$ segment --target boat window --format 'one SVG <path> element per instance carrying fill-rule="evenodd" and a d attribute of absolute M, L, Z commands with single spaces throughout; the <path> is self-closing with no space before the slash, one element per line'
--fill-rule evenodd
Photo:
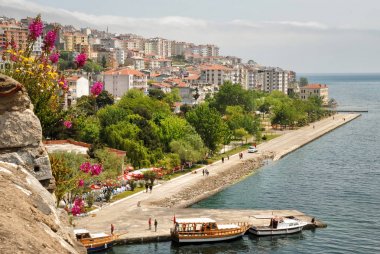
<path fill-rule="evenodd" d="M 289 226 L 293 226 L 293 223 L 289 223 Z"/>

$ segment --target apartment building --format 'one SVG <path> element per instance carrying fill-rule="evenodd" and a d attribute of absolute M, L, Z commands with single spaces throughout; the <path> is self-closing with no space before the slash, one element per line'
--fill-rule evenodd
<path fill-rule="evenodd" d="M 201 81 L 205 83 L 217 85 L 221 85 L 226 81 L 232 81 L 232 77 L 231 77 L 233 69 L 227 67 L 222 65 L 202 65 L 201 68 Z"/>
<path fill-rule="evenodd" d="M 300 95 L 301 99 L 307 100 L 310 96 L 317 96 L 321 98 L 324 105 L 327 105 L 328 103 L 329 98 L 328 95 L 328 86 L 325 84 L 310 84 L 306 86 L 300 88 Z"/>
<path fill-rule="evenodd" d="M 104 72 L 104 82 L 105 90 L 112 94 L 116 98 L 120 98 L 127 92 L 132 89 L 138 89 L 144 91 L 145 94 L 148 91 L 147 76 L 140 71 L 126 68 L 122 69 L 116 69 Z"/>
<path fill-rule="evenodd" d="M 182 42 L 172 41 L 171 46 L 171 55 L 174 56 L 180 55 L 184 56 L 187 51 L 193 44 L 185 42 Z"/>
<path fill-rule="evenodd" d="M 165 58 L 171 57 L 171 50 L 172 46 L 171 45 L 171 41 L 169 40 L 157 37 L 155 38 L 149 39 L 145 42 L 144 47 L 145 54 L 152 55 L 156 55 L 160 57 Z"/>
<path fill-rule="evenodd" d="M 72 105 L 76 105 L 77 99 L 83 96 L 88 96 L 89 94 L 89 81 L 87 78 L 78 76 L 71 76 L 66 79 L 68 83 L 69 90 L 65 96 L 65 100 L 64 107 L 66 108 Z"/>
<path fill-rule="evenodd" d="M 27 45 L 28 33 L 28 29 L 17 24 L 13 23 L 3 23 L 1 24 L 0 25 L 0 45 L 4 45 L 8 40 L 9 42 L 13 39 L 19 47 L 20 48 L 25 50 Z"/>
<path fill-rule="evenodd" d="M 279 91 L 283 92 L 283 93 L 287 94 L 288 86 L 288 71 L 285 71 L 279 68 L 272 68 L 268 67 L 270 68 L 265 68 L 262 70 L 264 75 L 263 85 L 262 90 L 266 92 Z"/>
<path fill-rule="evenodd" d="M 82 51 L 87 49 L 89 45 L 88 40 L 88 36 L 85 34 L 83 34 L 78 32 L 75 32 L 71 33 L 65 33 L 63 34 L 63 38 L 65 45 L 65 50 L 70 51 L 82 52 Z"/>
<path fill-rule="evenodd" d="M 126 56 L 125 57 L 125 53 L 124 50 L 120 48 L 117 48 L 113 51 L 115 51 L 115 55 L 116 61 L 119 66 L 122 65 L 124 65 Z"/>

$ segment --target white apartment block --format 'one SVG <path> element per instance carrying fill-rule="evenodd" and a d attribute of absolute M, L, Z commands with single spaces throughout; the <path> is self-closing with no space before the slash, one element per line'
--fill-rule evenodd
<path fill-rule="evenodd" d="M 240 84 L 244 89 L 248 89 L 248 70 L 244 65 L 240 64 L 234 66 L 231 72 L 231 80 L 233 84 Z"/>
<path fill-rule="evenodd" d="M 117 48 L 115 51 L 115 55 L 117 64 L 120 65 L 124 65 L 125 61 L 125 51 L 122 49 Z"/>
<path fill-rule="evenodd" d="M 247 89 L 256 90 L 262 90 L 264 85 L 264 72 L 256 68 L 248 68 L 247 73 Z"/>
<path fill-rule="evenodd" d="M 145 43 L 144 50 L 146 55 L 147 54 L 156 55 L 160 57 L 165 58 L 171 57 L 171 49 L 172 51 L 171 41 L 169 40 L 157 37 L 156 38 L 148 39 Z"/>
<path fill-rule="evenodd" d="M 122 49 L 123 47 L 123 42 L 121 40 L 114 38 L 105 38 L 100 40 L 100 44 L 106 49 Z"/>
<path fill-rule="evenodd" d="M 131 56 L 132 64 L 135 70 L 141 70 L 145 69 L 145 63 L 144 58 L 136 56 L 132 57 Z"/>
<path fill-rule="evenodd" d="M 266 92 L 279 91 L 283 92 L 283 93 L 287 94 L 288 86 L 288 71 L 285 71 L 279 68 L 267 68 L 263 70 L 264 76 L 264 80 L 262 90 Z"/>
<path fill-rule="evenodd" d="M 76 104 L 78 98 L 89 95 L 89 81 L 87 78 L 76 76 L 71 76 L 73 77 L 69 77 L 65 80 L 67 80 L 69 89 L 65 96 L 65 99 L 64 106 L 67 110 L 67 107 Z"/>
<path fill-rule="evenodd" d="M 173 56 L 180 55 L 184 56 L 187 50 L 191 45 L 190 43 L 182 42 L 180 42 L 172 41 L 171 46 L 171 55 Z"/>
<path fill-rule="evenodd" d="M 113 70 L 104 72 L 104 82 L 105 90 L 112 94 L 116 98 L 120 98 L 127 92 L 132 89 L 137 89 L 141 90 L 146 94 L 148 90 L 147 80 L 147 76 L 140 71 L 126 68 L 123 69 Z"/>
<path fill-rule="evenodd" d="M 221 85 L 226 81 L 232 81 L 232 69 L 222 65 L 204 65 L 202 66 L 201 67 L 201 81 L 208 84 Z"/>

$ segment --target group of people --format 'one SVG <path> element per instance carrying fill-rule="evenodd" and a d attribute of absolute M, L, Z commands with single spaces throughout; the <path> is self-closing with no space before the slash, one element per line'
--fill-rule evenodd
<path fill-rule="evenodd" d="M 152 226 L 152 220 L 150 216 L 148 222 L 149 230 L 151 230 Z M 155 233 L 157 231 L 157 227 L 158 223 L 156 219 L 154 221 Z"/>
<path fill-rule="evenodd" d="M 208 169 L 203 169 L 202 171 L 203 177 L 204 175 L 208 176 L 209 174 L 209 173 Z"/>

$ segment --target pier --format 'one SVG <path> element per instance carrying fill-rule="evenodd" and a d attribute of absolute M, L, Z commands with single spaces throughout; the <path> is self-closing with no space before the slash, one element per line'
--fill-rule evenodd
<path fill-rule="evenodd" d="M 74 219 L 75 228 L 86 228 L 92 232 L 110 232 L 110 225 L 114 224 L 116 229 L 114 233 L 127 231 L 128 233 L 122 236 L 120 241 L 125 243 L 132 242 L 165 241 L 169 239 L 170 228 L 172 227 L 174 214 L 176 218 L 201 217 L 209 217 L 221 222 L 248 222 L 256 226 L 269 224 L 269 216 L 292 216 L 311 223 L 311 218 L 316 217 L 316 223 L 305 228 L 326 227 L 324 223 L 319 220 L 318 215 L 307 215 L 292 209 L 292 204 L 283 208 L 288 210 L 246 210 L 224 209 L 202 209 L 186 208 L 197 202 L 210 196 L 235 183 L 259 168 L 268 157 L 278 160 L 301 147 L 357 118 L 361 114 L 337 114 L 330 117 L 293 131 L 257 146 L 259 152 L 252 154 L 244 153 L 244 158 L 240 160 L 238 154 L 232 156 L 223 163 L 219 161 L 205 167 L 209 170 L 210 176 L 206 177 L 202 175 L 202 168 L 197 170 L 198 174 L 189 173 L 155 186 L 152 193 L 141 192 L 93 211 L 87 216 Z M 148 218 L 158 220 L 158 228 L 156 233 L 152 222 L 153 231 L 148 229 Z"/>

